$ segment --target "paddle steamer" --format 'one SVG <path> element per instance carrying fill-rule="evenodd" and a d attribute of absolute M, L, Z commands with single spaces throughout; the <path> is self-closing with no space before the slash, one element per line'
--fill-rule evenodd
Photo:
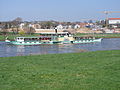
<path fill-rule="evenodd" d="M 86 43 L 97 42 L 101 42 L 102 38 L 98 38 L 98 39 L 95 38 L 90 36 L 84 37 L 75 37 L 67 32 L 57 32 L 59 33 L 53 32 L 43 32 L 45 33 L 40 33 L 40 36 L 32 37 L 16 37 L 14 41 L 10 41 L 10 40 L 6 38 L 5 42 L 16 45 L 32 45 L 47 44 L 67 44 L 74 43 L 72 44 L 82 43 Z"/>

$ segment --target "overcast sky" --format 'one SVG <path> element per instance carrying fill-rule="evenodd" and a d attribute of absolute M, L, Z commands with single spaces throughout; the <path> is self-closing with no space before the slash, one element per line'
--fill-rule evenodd
<path fill-rule="evenodd" d="M 101 13 L 103 11 L 120 11 L 120 0 L 0 0 L 0 21 L 7 21 L 15 19 L 16 17 L 20 17 L 24 19 L 22 20 L 29 21 L 35 21 L 33 20 L 41 21 L 48 20 L 65 21 L 81 21 L 81 19 L 105 19 L 105 14 Z M 120 13 L 113 13 L 108 15 L 110 16 L 108 17 L 119 18 L 120 18 Z"/>

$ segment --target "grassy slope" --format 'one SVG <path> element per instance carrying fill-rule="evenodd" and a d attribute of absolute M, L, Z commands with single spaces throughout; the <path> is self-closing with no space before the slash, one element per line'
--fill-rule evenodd
<path fill-rule="evenodd" d="M 120 34 L 119 33 L 117 34 L 118 33 L 114 34 L 89 34 L 79 33 L 74 36 L 86 36 L 84 35 L 93 36 L 99 38 L 120 38 Z"/>
<path fill-rule="evenodd" d="M 84 36 L 88 35 L 89 36 L 93 36 L 99 38 L 120 38 L 120 34 L 89 34 L 79 33 L 74 36 Z M 13 39 L 12 40 L 16 37 L 21 36 L 19 34 L 13 35 L 14 34 L 10 34 L 8 35 L 9 39 Z M 22 35 L 28 37 L 34 36 L 38 36 L 40 34 L 34 34 L 32 35 Z M 0 40 L 5 40 L 5 36 L 4 35 L 0 35 Z"/>
<path fill-rule="evenodd" d="M 8 34 L 10 35 L 7 35 L 9 39 L 14 40 L 15 37 L 21 37 L 19 36 L 23 37 L 21 36 L 25 37 L 23 36 L 27 37 L 38 36 L 40 34 L 34 34 L 30 35 L 26 34 L 24 35 L 14 34 L 16 35 L 12 34 Z M 2 35 L 0 35 L 0 40 L 5 40 L 6 36 Z"/>
<path fill-rule="evenodd" d="M 120 50 L 116 51 L 105 51 L 89 52 L 81 53 L 61 54 L 52 54 L 44 55 L 28 56 L 8 57 L 4 58 L 0 58 L 0 89 L 7 90 L 47 90 L 96 90 L 116 90 L 120 89 Z"/>

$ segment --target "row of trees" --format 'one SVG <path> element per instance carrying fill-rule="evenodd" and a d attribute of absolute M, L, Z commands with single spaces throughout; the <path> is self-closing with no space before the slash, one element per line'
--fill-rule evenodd
<path fill-rule="evenodd" d="M 29 34 L 31 34 L 35 32 L 35 29 L 34 28 L 29 26 L 29 24 L 25 24 L 27 25 L 22 29 L 19 28 L 19 26 L 22 22 L 22 18 L 18 18 L 20 17 L 17 18 L 12 21 L 6 22 L 2 22 L 0 23 L 2 30 L 1 28 L 0 33 L 5 35 L 9 33 L 7 32 L 11 30 L 13 34 L 18 34 L 19 32 L 23 32 Z"/>
<path fill-rule="evenodd" d="M 51 21 L 45 21 L 40 23 L 42 29 L 48 29 L 57 27 L 60 23 L 63 25 L 75 25 L 75 23 L 69 22 L 63 22 Z"/>
<path fill-rule="evenodd" d="M 48 29 L 56 27 L 58 24 L 57 22 L 47 21 L 45 22 L 41 22 L 40 24 L 42 29 Z"/>

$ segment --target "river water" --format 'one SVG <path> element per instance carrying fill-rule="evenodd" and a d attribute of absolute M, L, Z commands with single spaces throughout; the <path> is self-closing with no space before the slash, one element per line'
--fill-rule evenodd
<path fill-rule="evenodd" d="M 92 51 L 107 50 L 120 50 L 120 38 L 111 38 L 107 39 L 103 39 L 102 42 L 95 43 L 81 44 L 63 44 L 59 45 L 61 44 L 57 45 L 59 44 L 47 45 L 41 45 L 25 46 L 9 45 L 4 42 L 0 42 L 0 57 L 5 57 L 18 56 L 38 54 L 43 54 L 58 53 L 68 53 L 77 52 Z"/>

